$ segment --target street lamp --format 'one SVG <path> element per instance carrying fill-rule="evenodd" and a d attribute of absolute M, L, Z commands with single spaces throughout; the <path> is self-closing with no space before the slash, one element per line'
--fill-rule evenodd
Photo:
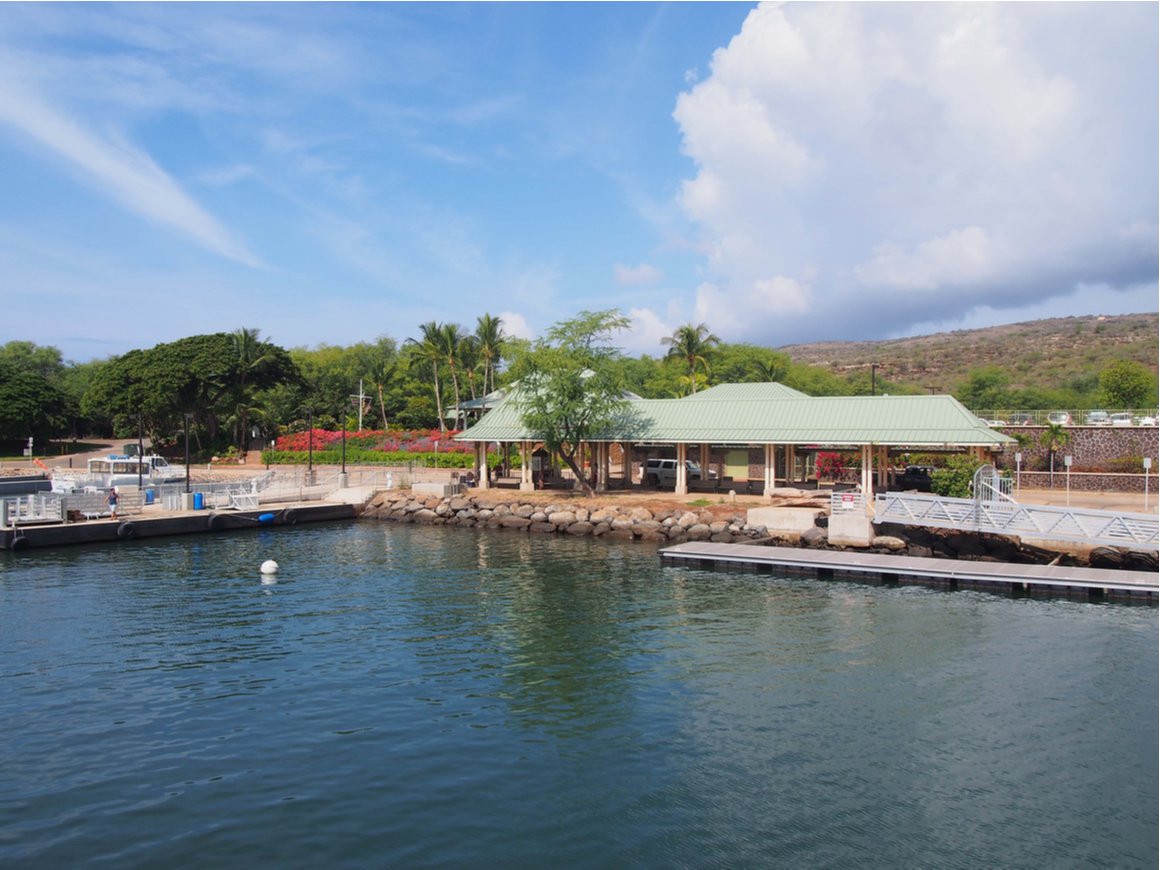
<path fill-rule="evenodd" d="M 192 414 L 188 413 L 183 414 L 184 422 L 185 461 L 185 491 L 187 495 L 190 491 L 190 456 L 189 433 L 189 426 Z"/>
<path fill-rule="evenodd" d="M 313 484 L 313 415 L 312 411 L 308 411 L 308 464 L 307 485 Z"/>
<path fill-rule="evenodd" d="M 341 472 L 345 477 L 346 471 L 346 426 L 344 420 L 342 427 L 341 458 Z"/>
<path fill-rule="evenodd" d="M 143 449 L 142 416 L 139 411 L 138 418 L 138 490 L 141 490 L 143 483 Z"/>

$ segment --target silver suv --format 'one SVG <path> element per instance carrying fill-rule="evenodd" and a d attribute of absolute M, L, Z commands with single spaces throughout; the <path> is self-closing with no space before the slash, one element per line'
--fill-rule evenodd
<path fill-rule="evenodd" d="M 677 459 L 647 459 L 644 475 L 644 482 L 652 486 L 669 485 L 675 485 L 677 466 Z M 701 479 L 701 469 L 699 463 L 686 459 L 686 471 L 687 479 Z"/>

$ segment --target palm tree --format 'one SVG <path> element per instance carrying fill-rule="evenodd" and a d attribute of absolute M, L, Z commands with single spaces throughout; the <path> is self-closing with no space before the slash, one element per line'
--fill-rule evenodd
<path fill-rule="evenodd" d="M 247 439 L 249 415 L 258 409 L 251 405 L 249 382 L 252 375 L 256 373 L 273 358 L 268 346 L 261 341 L 259 329 L 243 327 L 235 330 L 231 334 L 235 350 L 237 367 L 235 380 L 236 396 L 235 412 L 236 416 L 235 432 L 238 449 L 244 451 Z"/>
<path fill-rule="evenodd" d="M 1070 433 L 1062 424 L 1048 423 L 1039 440 L 1041 445 L 1048 449 L 1049 461 L 1049 487 L 1053 489 L 1054 459 L 1058 450 L 1069 443 L 1071 439 Z"/>
<path fill-rule="evenodd" d="M 488 314 L 478 317 L 475 333 L 475 337 L 478 343 L 478 351 L 483 367 L 483 384 L 482 391 L 485 395 L 495 390 L 495 376 L 498 363 L 502 356 L 505 337 L 502 330 L 502 319 Z"/>
<path fill-rule="evenodd" d="M 396 361 L 381 360 L 375 363 L 368 374 L 370 379 L 376 387 L 383 429 L 388 429 L 388 420 L 385 408 L 384 392 L 387 385 L 394 380 L 397 372 L 398 365 Z"/>
<path fill-rule="evenodd" d="M 461 356 L 461 344 L 464 337 L 461 328 L 458 324 L 449 323 L 439 325 L 438 344 L 442 360 L 447 364 L 452 379 L 454 398 L 458 418 L 458 409 L 461 399 L 459 384 L 459 375 Z M 443 424 L 441 419 L 441 429 Z"/>
<path fill-rule="evenodd" d="M 417 368 L 421 365 L 430 365 L 439 427 L 442 433 L 446 432 L 439 375 L 440 365 L 443 359 L 442 336 L 442 327 L 433 320 L 420 326 L 423 337 L 419 340 L 408 338 L 405 343 L 416 348 L 416 355 L 413 359 L 412 365 Z"/>
<path fill-rule="evenodd" d="M 756 361 L 753 366 L 754 372 L 762 382 L 781 382 L 788 373 L 788 367 L 783 357 L 779 354 L 773 354 L 766 358 Z"/>
<path fill-rule="evenodd" d="M 665 359 L 677 359 L 685 363 L 692 393 L 696 392 L 697 385 L 696 372 L 698 365 L 708 372 L 708 358 L 714 346 L 720 343 L 720 339 L 710 332 L 706 324 L 702 323 L 697 325 L 687 324 L 676 329 L 672 336 L 661 338 L 661 344 L 670 346 Z"/>

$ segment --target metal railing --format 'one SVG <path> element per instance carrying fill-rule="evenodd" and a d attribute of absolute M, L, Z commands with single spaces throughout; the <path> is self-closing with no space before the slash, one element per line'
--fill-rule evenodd
<path fill-rule="evenodd" d="M 1007 408 L 995 408 L 972 411 L 976 416 L 996 426 L 1013 426 L 1032 425 L 1043 426 L 1053 423 L 1069 426 L 1156 426 L 1160 414 L 1156 408 L 1140 408 L 1118 409 L 1109 407 L 1094 409 L 1035 409 L 1027 410 Z"/>
<path fill-rule="evenodd" d="M 1144 514 L 1124 514 L 1099 510 L 1016 503 L 1008 500 L 962 499 L 915 493 L 887 493 L 876 496 L 874 523 L 887 522 L 1036 538 L 1155 550 L 1160 549 L 1160 522 L 1156 517 Z"/>

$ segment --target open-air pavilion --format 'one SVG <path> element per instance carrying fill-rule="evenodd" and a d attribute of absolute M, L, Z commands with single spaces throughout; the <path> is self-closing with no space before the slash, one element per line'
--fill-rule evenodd
<path fill-rule="evenodd" d="M 857 451 L 860 458 L 860 488 L 865 493 L 887 486 L 891 452 L 967 451 L 984 461 L 991 451 L 1000 451 L 1014 439 L 994 430 L 949 395 L 812 397 L 777 383 L 723 384 L 681 399 L 628 399 L 624 416 L 587 444 L 596 491 L 637 484 L 635 470 L 650 456 L 676 457 L 675 494 L 686 494 L 690 489 L 685 460 L 696 461 L 707 474 L 711 466 L 769 497 L 777 487 L 805 484 L 808 465 L 803 459 L 819 450 Z M 490 485 L 487 469 L 488 450 L 504 450 L 515 444 L 520 454 L 519 489 L 529 491 L 538 488 L 532 454 L 540 440 L 522 421 L 518 390 L 512 390 L 475 424 L 456 438 L 476 445 L 476 475 L 482 489 Z M 620 448 L 620 477 L 611 476 L 613 445 Z"/>

